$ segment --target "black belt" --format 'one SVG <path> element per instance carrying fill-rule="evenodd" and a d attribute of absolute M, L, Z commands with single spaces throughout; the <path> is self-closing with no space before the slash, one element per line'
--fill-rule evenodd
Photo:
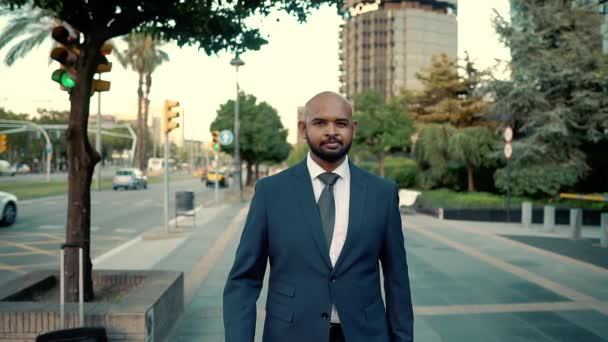
<path fill-rule="evenodd" d="M 329 341 L 332 342 L 344 342 L 344 337 L 342 329 L 341 324 L 337 323 L 330 323 L 330 336 Z"/>

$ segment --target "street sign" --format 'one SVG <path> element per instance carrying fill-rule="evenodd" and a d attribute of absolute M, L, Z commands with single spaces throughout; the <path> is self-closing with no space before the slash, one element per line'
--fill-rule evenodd
<path fill-rule="evenodd" d="M 507 126 L 504 131 L 503 134 L 504 140 L 509 143 L 512 141 L 513 137 L 513 130 L 511 126 Z"/>
<path fill-rule="evenodd" d="M 507 142 L 504 147 L 504 154 L 507 160 L 510 160 L 512 156 L 513 151 L 512 148 L 512 144 L 509 142 Z"/>
<path fill-rule="evenodd" d="M 227 130 L 222 130 L 219 137 L 220 143 L 222 145 L 228 145 L 232 144 L 234 137 L 233 133 L 231 131 Z"/>
<path fill-rule="evenodd" d="M 51 154 L 53 150 L 52 145 L 46 145 L 46 152 L 47 154 Z"/>

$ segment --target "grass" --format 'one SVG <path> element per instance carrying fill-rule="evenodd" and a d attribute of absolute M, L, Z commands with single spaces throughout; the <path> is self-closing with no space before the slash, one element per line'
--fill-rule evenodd
<path fill-rule="evenodd" d="M 28 182 L 0 183 L 0 190 L 14 194 L 21 200 L 58 195 L 66 193 L 68 189 L 68 183 L 66 179 L 61 181 L 41 182 L 40 181 L 32 182 Z M 112 189 L 112 178 L 104 178 L 101 185 L 102 190 L 108 190 Z M 193 176 L 189 175 L 171 175 L 170 179 L 173 181 L 180 180 L 193 179 Z M 160 183 L 164 180 L 161 174 L 160 176 L 152 176 L 148 178 L 148 183 Z"/>
<path fill-rule="evenodd" d="M 418 200 L 420 204 L 426 207 L 441 208 L 453 208 L 457 209 L 472 208 L 506 208 L 507 196 L 497 194 L 482 192 L 458 192 L 447 189 L 439 189 L 437 190 L 424 190 Z M 529 201 L 533 202 L 535 206 L 542 206 L 548 204 L 554 205 L 558 207 L 581 208 L 593 208 L 608 209 L 608 202 L 598 202 L 578 200 L 544 199 L 532 199 L 524 197 L 517 197 L 513 196 L 511 199 L 511 207 L 514 208 L 520 207 L 523 201 Z"/>

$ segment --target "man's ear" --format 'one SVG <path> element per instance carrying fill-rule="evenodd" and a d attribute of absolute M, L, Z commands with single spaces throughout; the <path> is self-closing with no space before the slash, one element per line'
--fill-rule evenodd
<path fill-rule="evenodd" d="M 298 129 L 300 137 L 301 137 L 305 140 L 307 139 L 306 134 L 306 123 L 303 121 L 298 121 Z"/>
<path fill-rule="evenodd" d="M 353 121 L 352 125 L 353 131 L 353 137 L 354 137 L 358 128 L 358 123 L 357 121 Z"/>

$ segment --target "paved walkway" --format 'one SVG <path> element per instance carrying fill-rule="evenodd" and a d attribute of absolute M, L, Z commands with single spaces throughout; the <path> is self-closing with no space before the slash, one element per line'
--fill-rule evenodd
<path fill-rule="evenodd" d="M 443 221 L 423 215 L 403 216 L 415 314 L 415 341 L 441 341 L 608 341 L 608 270 L 564 249 L 599 248 L 593 243 L 562 246 L 569 243 L 567 229 L 563 227 L 547 233 L 537 226 L 525 230 L 515 224 L 495 224 L 459 221 Z M 185 273 L 186 309 L 168 341 L 223 341 L 222 304 L 223 287 L 233 260 L 247 210 L 247 205 L 237 203 L 202 209 L 199 214 L 200 224 L 197 228 L 184 228 L 179 241 L 164 240 L 170 252 L 151 268 L 181 270 Z M 258 306 L 257 341 L 261 341 L 261 330 L 264 317 L 265 285 Z M 598 233 L 591 228 L 584 231 L 583 237 L 595 238 Z M 558 239 L 559 243 L 543 243 L 544 239 Z M 149 238 L 140 243 L 160 243 Z M 156 245 L 153 250 L 159 253 L 160 246 Z M 601 249 L 597 255 L 605 255 Z M 536 239 L 534 243 L 525 240 Z"/>

